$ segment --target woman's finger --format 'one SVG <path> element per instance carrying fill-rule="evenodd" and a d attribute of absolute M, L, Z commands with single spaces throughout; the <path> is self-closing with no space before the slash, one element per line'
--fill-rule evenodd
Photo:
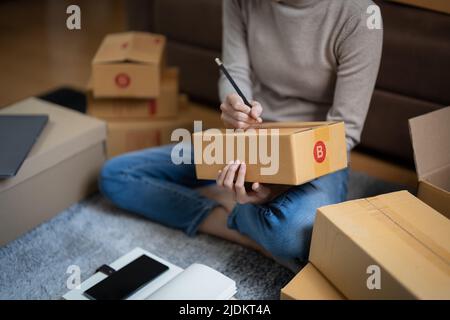
<path fill-rule="evenodd" d="M 241 163 L 239 170 L 237 174 L 236 183 L 235 181 L 236 200 L 240 203 L 242 203 L 246 201 L 247 197 L 247 193 L 245 189 L 245 181 L 246 165 L 245 163 Z"/>
<path fill-rule="evenodd" d="M 257 182 L 256 182 L 252 184 L 252 189 L 257 197 L 262 199 L 268 197 L 270 193 L 270 189 L 267 187 Z"/>
<path fill-rule="evenodd" d="M 260 103 L 256 101 L 252 101 L 251 103 L 252 107 L 250 113 L 251 117 L 256 121 L 259 123 L 262 123 L 262 120 L 261 115 L 263 110 L 261 105 Z"/>
<path fill-rule="evenodd" d="M 251 109 L 249 106 L 245 105 L 242 99 L 238 94 L 234 93 L 233 94 L 229 94 L 226 98 L 226 103 L 230 105 L 233 110 L 244 112 L 245 114 L 249 114 L 251 110 Z"/>
<path fill-rule="evenodd" d="M 241 111 L 237 111 L 227 104 L 222 103 L 220 106 L 221 111 L 231 117 L 237 121 L 241 121 L 249 123 L 247 124 L 252 124 L 257 123 L 257 119 L 256 121 L 252 116 Z"/>
<path fill-rule="evenodd" d="M 223 184 L 225 187 L 231 190 L 234 190 L 234 183 L 235 175 L 240 163 L 239 160 L 235 160 L 233 164 L 231 164 L 226 174 Z"/>
<path fill-rule="evenodd" d="M 231 161 L 229 164 L 225 166 L 222 170 L 219 171 L 217 180 L 216 181 L 217 185 L 221 187 L 225 186 L 224 185 L 224 180 L 226 176 L 228 170 L 231 164 Z"/>
<path fill-rule="evenodd" d="M 250 125 L 243 121 L 238 121 L 233 118 L 229 115 L 225 113 L 221 113 L 221 118 L 226 125 L 232 128 L 239 129 L 245 129 L 249 127 L 249 126 Z"/>

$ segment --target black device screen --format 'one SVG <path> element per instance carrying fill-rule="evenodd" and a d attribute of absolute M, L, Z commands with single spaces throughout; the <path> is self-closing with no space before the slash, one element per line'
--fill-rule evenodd
<path fill-rule="evenodd" d="M 84 295 L 91 299 L 98 300 L 114 300 L 125 299 L 155 278 L 164 272 L 169 269 L 167 266 L 145 255 L 143 255 L 134 260 L 127 265 L 111 274 L 111 275 L 84 292 Z"/>

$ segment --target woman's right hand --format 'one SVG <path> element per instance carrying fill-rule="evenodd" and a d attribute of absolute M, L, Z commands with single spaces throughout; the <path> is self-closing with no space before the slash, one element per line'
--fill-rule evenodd
<path fill-rule="evenodd" d="M 251 102 L 252 107 L 245 105 L 243 101 L 239 95 L 235 93 L 227 95 L 225 100 L 220 106 L 221 112 L 221 118 L 227 128 L 246 129 L 256 124 L 262 123 L 262 119 L 261 117 L 262 111 L 262 107 L 260 103 L 256 101 Z"/>

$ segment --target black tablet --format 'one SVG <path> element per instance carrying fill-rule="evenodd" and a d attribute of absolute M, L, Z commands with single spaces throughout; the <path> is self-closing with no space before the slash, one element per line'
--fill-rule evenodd
<path fill-rule="evenodd" d="M 0 115 L 0 178 L 8 178 L 16 175 L 23 162 L 48 121 L 48 115 Z"/>

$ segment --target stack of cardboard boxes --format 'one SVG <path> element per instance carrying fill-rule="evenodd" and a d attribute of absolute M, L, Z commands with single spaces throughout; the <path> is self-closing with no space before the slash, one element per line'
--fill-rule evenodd
<path fill-rule="evenodd" d="M 165 52 L 166 38 L 161 35 L 139 32 L 125 32 L 106 36 L 99 48 L 92 62 L 92 77 L 89 85 L 87 113 L 107 121 L 108 127 L 108 135 L 107 148 L 109 157 L 126 152 L 169 143 L 171 132 L 177 128 L 191 129 L 191 123 L 183 114 L 187 106 L 186 98 L 179 95 L 178 90 L 178 69 L 165 66 Z"/>
<path fill-rule="evenodd" d="M 448 141 L 450 134 L 450 107 L 410 120 L 410 125 L 419 179 L 419 199 L 405 191 L 396 192 L 318 208 L 315 220 L 308 264 L 281 292 L 281 299 L 450 299 L 450 222 L 449 218 L 450 198 L 450 145 Z"/>

